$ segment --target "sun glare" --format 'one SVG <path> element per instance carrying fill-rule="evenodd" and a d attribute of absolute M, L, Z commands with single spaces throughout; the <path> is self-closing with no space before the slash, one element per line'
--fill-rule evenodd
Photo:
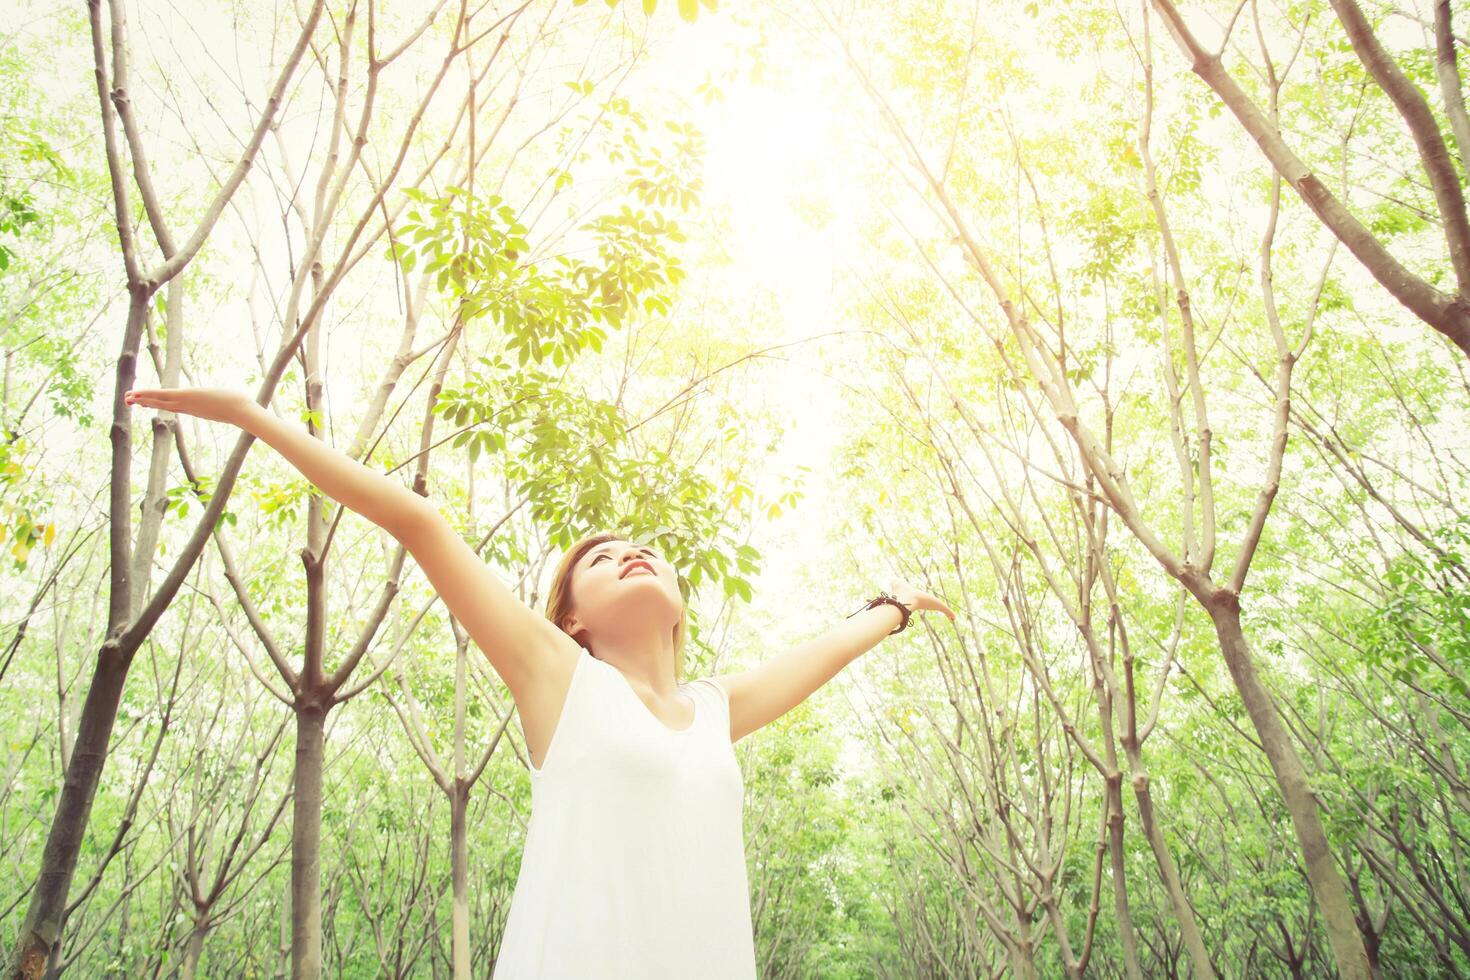
<path fill-rule="evenodd" d="M 706 203 L 728 216 L 730 239 L 724 247 L 737 272 L 755 287 L 772 291 L 780 306 L 783 324 L 781 338 L 789 340 L 830 329 L 832 276 L 837 266 L 852 255 L 856 234 L 852 218 L 859 198 L 850 137 L 841 127 L 842 110 L 831 99 L 814 63 L 753 81 L 741 74 L 721 86 L 721 99 L 691 106 L 694 120 L 706 135 Z"/>

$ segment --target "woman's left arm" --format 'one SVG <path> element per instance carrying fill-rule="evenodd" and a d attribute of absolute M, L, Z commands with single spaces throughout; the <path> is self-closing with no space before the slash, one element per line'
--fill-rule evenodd
<path fill-rule="evenodd" d="M 807 640 L 749 670 L 714 677 L 729 693 L 732 743 L 782 716 L 836 676 L 842 669 L 897 628 L 903 617 L 894 605 L 885 602 L 852 615 L 819 636 Z M 913 612 L 928 609 L 941 611 L 954 620 L 954 612 L 938 598 L 901 583 L 895 583 L 887 590 Z"/>

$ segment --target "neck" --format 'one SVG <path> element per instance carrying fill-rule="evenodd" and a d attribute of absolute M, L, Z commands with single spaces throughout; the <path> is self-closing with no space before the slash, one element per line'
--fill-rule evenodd
<path fill-rule="evenodd" d="M 597 638 L 591 645 L 591 651 L 594 656 L 617 667 L 631 680 L 637 682 L 658 697 L 674 697 L 678 689 L 675 673 L 675 653 L 672 632 L 660 629 L 656 633 L 646 630 Z"/>

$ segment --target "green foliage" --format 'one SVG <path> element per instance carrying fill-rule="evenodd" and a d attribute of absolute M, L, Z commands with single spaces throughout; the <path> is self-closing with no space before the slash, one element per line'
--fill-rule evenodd
<path fill-rule="evenodd" d="M 1387 669 L 1395 680 L 1441 692 L 1452 699 L 1470 699 L 1470 588 L 1466 588 L 1470 578 L 1470 518 L 1463 518 L 1435 529 L 1422 548 L 1406 551 L 1390 565 L 1385 580 L 1387 595 L 1367 626 L 1364 649 L 1373 664 Z"/>
<path fill-rule="evenodd" d="M 459 427 L 451 445 L 466 448 L 473 460 L 482 454 L 497 455 L 516 492 L 533 501 L 531 514 L 557 547 L 567 548 L 588 529 L 609 529 L 655 543 L 680 572 L 680 586 L 686 597 L 705 579 L 721 581 L 727 596 L 738 594 L 748 602 L 754 595 L 746 575 L 758 572 L 758 553 L 748 545 L 721 546 L 718 539 L 727 532 L 724 506 L 710 479 L 660 450 L 633 445 L 630 425 L 617 404 L 570 393 L 552 376 L 535 369 L 520 369 L 498 356 L 480 358 L 480 368 L 461 386 L 443 390 L 435 404 L 435 414 Z"/>
<path fill-rule="evenodd" d="M 507 336 L 507 346 L 522 366 L 547 360 L 559 367 L 572 363 L 584 350 L 600 351 L 607 335 L 598 325 L 622 327 L 629 316 L 666 314 L 675 288 L 686 273 L 669 247 L 687 240 L 678 223 L 657 210 L 650 212 L 624 204 L 578 227 L 594 242 L 599 263 L 587 263 L 565 253 L 552 256 L 549 270 L 529 260 L 531 249 L 515 209 L 498 195 L 483 198 L 463 188 L 450 187 L 439 197 L 412 188 L 405 192 L 415 206 L 389 247 L 389 255 L 407 275 L 422 263 L 424 271 L 434 273 L 436 287 L 453 305 L 463 324 L 488 316 Z M 647 126 L 623 101 L 614 99 L 608 108 L 630 120 L 629 128 L 609 153 L 614 162 L 630 157 L 627 189 L 645 203 L 675 203 L 684 210 L 698 202 L 703 137 L 692 126 L 669 122 L 668 128 L 676 138 L 667 156 L 656 147 L 645 148 L 637 134 Z M 569 171 L 557 174 L 557 187 L 572 181 Z"/>
<path fill-rule="evenodd" d="M 26 570 L 30 553 L 36 546 L 51 547 L 57 531 L 56 523 L 42 520 L 41 507 L 46 498 L 43 484 L 35 479 L 36 475 L 28 472 L 25 463 L 27 444 L 23 438 L 0 441 L 0 546 L 5 546 L 10 562 L 18 573 Z"/>
<path fill-rule="evenodd" d="M 251 491 L 252 498 L 269 524 L 278 529 L 284 529 L 295 523 L 298 516 L 297 507 L 305 502 L 309 495 L 322 501 L 324 519 L 329 520 L 335 503 L 305 478 L 297 478 L 281 482 L 270 482 Z"/>
<path fill-rule="evenodd" d="M 42 135 L 25 130 L 11 121 L 0 134 L 7 145 L 0 147 L 0 199 L 0 274 L 7 273 L 16 254 L 14 243 L 28 234 L 40 233 L 44 226 L 40 206 L 30 185 L 39 178 L 65 182 L 73 181 L 73 176 L 59 154 Z M 23 179 L 17 180 L 17 174 L 25 174 Z"/>

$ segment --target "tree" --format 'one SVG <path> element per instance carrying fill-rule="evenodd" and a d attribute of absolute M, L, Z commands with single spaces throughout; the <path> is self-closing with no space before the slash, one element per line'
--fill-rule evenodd
<path fill-rule="evenodd" d="M 1221 61 L 1243 3 L 1237 7 L 1218 49 L 1211 53 L 1189 28 L 1172 0 L 1151 0 L 1174 42 L 1189 60 L 1191 70 L 1207 83 L 1260 147 L 1273 168 L 1284 178 L 1331 232 L 1401 304 L 1470 355 L 1470 220 L 1467 216 L 1461 176 L 1448 149 L 1439 122 L 1420 88 L 1385 47 L 1356 0 L 1330 0 L 1353 50 L 1374 82 L 1388 97 L 1414 141 L 1420 163 L 1430 184 L 1455 281 L 1454 290 L 1441 290 L 1431 276 L 1416 273 L 1391 253 L 1385 241 L 1366 226 L 1292 148 L 1279 126 L 1275 102 L 1279 94 L 1272 57 L 1261 28 L 1257 4 L 1250 4 L 1266 73 L 1272 88 L 1273 109 L 1264 113 Z M 1470 131 L 1459 74 L 1449 0 L 1434 2 L 1436 69 L 1444 111 L 1454 132 L 1462 169 L 1470 159 Z M 1297 30 L 1305 36 L 1309 12 Z"/>
<path fill-rule="evenodd" d="M 125 15 L 119 3 L 107 4 L 110 31 L 103 26 L 103 0 L 91 0 L 89 7 L 98 92 L 119 242 L 127 281 L 129 306 L 117 368 L 112 432 L 113 461 L 110 503 L 112 557 L 107 638 L 100 651 L 66 772 L 66 780 L 55 809 L 42 867 L 19 940 L 11 952 L 7 975 L 38 977 L 56 944 L 77 856 L 102 770 L 122 688 L 135 653 L 200 554 L 210 528 L 219 519 L 249 443 L 242 443 L 221 477 L 218 496 L 158 590 L 145 602 L 143 575 L 150 563 L 162 510 L 146 515 L 133 542 L 131 517 L 131 413 L 122 396 L 136 378 L 136 359 L 155 294 L 167 284 L 173 343 L 163 373 L 165 384 L 177 383 L 181 349 L 183 292 L 175 280 L 198 252 L 252 164 L 314 32 L 324 4 L 318 0 L 310 8 L 279 71 L 243 149 L 187 239 L 179 245 L 158 200 L 138 122 L 132 110 Z M 133 216 L 133 186 L 140 198 L 161 260 L 149 266 Z M 166 443 L 157 438 L 149 492 L 157 500 Z"/>

